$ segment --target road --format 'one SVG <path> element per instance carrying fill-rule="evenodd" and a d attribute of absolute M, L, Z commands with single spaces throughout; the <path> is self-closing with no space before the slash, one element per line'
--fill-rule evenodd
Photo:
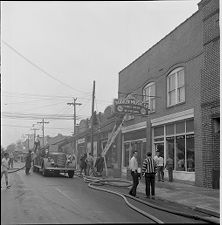
<path fill-rule="evenodd" d="M 74 224 L 91 223 L 154 223 L 154 222 L 126 206 L 126 205 L 122 198 L 108 193 L 91 189 L 83 180 L 77 176 L 70 178 L 63 176 L 44 177 L 40 174 L 36 173 L 26 176 L 24 170 L 21 170 L 16 173 L 10 174 L 9 180 L 12 185 L 10 189 L 4 189 L 4 179 L 2 179 L 1 200 L 1 224 L 17 224 L 38 223 L 36 224 L 46 223 L 55 224 L 60 223 L 65 224 L 70 223 Z M 172 214 L 165 215 L 159 212 L 155 216 L 162 214 L 161 218 L 168 218 L 167 222 L 172 221 Z M 196 222 L 189 219 L 183 219 L 183 222 Z M 181 217 L 175 216 L 175 221 L 181 221 Z"/>

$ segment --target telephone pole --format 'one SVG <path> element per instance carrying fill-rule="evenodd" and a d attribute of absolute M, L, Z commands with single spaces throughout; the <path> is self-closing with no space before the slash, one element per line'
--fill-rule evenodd
<path fill-rule="evenodd" d="M 93 86 L 92 101 L 92 109 L 91 124 L 91 152 L 93 155 L 93 128 L 94 114 L 94 106 L 95 92 L 95 81 L 93 81 Z"/>
<path fill-rule="evenodd" d="M 35 127 L 34 129 L 35 124 L 32 125 L 33 128 L 31 130 L 35 131 L 34 132 L 34 143 L 35 145 L 36 132 L 36 130 L 40 130 L 36 128 Z"/>
<path fill-rule="evenodd" d="M 73 102 L 71 103 L 67 103 L 67 105 L 73 105 L 74 109 L 74 131 L 73 133 L 75 136 L 76 132 L 76 106 L 78 106 L 82 105 L 82 103 L 78 103 L 76 102 L 77 98 L 73 98 Z"/>
<path fill-rule="evenodd" d="M 28 136 L 28 151 L 29 149 L 29 142 L 30 134 L 24 134 Z"/>
<path fill-rule="evenodd" d="M 44 146 L 44 124 L 48 124 L 49 122 L 44 121 L 44 117 L 41 122 L 37 122 L 37 123 L 42 124 L 43 140 L 43 148 Z"/>
<path fill-rule="evenodd" d="M 67 105 L 72 105 L 74 109 L 74 118 L 73 116 L 74 121 L 74 125 L 73 130 L 74 128 L 73 133 L 73 137 L 75 136 L 76 132 L 76 106 L 79 106 L 83 104 L 81 103 L 77 103 L 76 100 L 78 99 L 73 97 L 73 102 L 71 103 L 67 103 Z M 75 138 L 74 138 L 73 145 L 73 153 L 75 156 L 75 147 L 76 145 Z"/>

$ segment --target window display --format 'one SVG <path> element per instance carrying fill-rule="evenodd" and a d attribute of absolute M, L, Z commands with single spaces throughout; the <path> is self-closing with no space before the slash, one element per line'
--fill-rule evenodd
<path fill-rule="evenodd" d="M 174 163 L 174 170 L 179 171 L 195 172 L 195 160 L 194 137 L 194 118 L 180 121 L 174 123 L 170 123 L 162 126 L 154 127 L 154 133 L 153 141 L 155 148 L 162 146 L 161 149 L 163 155 L 166 150 L 165 158 L 169 156 L 173 159 Z M 164 127 L 165 125 L 165 135 L 164 132 Z"/>

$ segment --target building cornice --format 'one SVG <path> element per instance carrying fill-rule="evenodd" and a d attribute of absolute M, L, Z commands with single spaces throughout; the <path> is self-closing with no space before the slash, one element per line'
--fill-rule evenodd
<path fill-rule="evenodd" d="M 186 119 L 194 117 L 194 109 L 192 108 L 193 109 L 189 109 L 181 112 L 175 113 L 161 117 L 157 118 L 151 120 L 152 127 L 155 126 L 156 126 L 164 124 L 173 122 Z"/>

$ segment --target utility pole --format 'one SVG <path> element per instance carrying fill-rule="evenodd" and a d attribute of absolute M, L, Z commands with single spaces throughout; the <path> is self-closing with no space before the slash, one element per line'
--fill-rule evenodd
<path fill-rule="evenodd" d="M 36 132 L 36 130 L 40 130 L 36 128 L 35 127 L 34 129 L 35 124 L 32 125 L 33 128 L 31 130 L 35 131 L 34 132 L 34 143 L 35 145 Z"/>
<path fill-rule="evenodd" d="M 43 148 L 44 146 L 44 124 L 48 124 L 50 122 L 45 122 L 44 119 L 44 117 L 41 122 L 37 122 L 37 123 L 42 124 L 42 128 L 43 136 Z"/>
<path fill-rule="evenodd" d="M 24 134 L 28 136 L 28 151 L 29 149 L 29 140 L 30 134 Z"/>
<path fill-rule="evenodd" d="M 95 92 L 95 81 L 93 81 L 93 86 L 92 101 L 92 109 L 91 124 L 91 152 L 93 155 L 93 126 L 94 112 L 94 106 Z"/>
<path fill-rule="evenodd" d="M 77 98 L 73 98 L 73 102 L 71 103 L 67 103 L 67 105 L 73 105 L 74 109 L 74 131 L 73 133 L 75 136 L 76 132 L 76 106 L 78 106 L 82 105 L 82 103 L 78 103 L 76 102 Z"/>
<path fill-rule="evenodd" d="M 73 119 L 74 119 L 73 137 L 75 136 L 76 132 L 76 106 L 79 106 L 83 104 L 81 103 L 77 103 L 76 100 L 78 99 L 73 97 L 73 102 L 71 103 L 67 103 L 67 105 L 72 105 L 74 109 L 74 115 Z M 73 145 L 73 153 L 75 156 L 75 149 L 76 143 L 75 142 L 75 138 L 74 137 Z"/>

